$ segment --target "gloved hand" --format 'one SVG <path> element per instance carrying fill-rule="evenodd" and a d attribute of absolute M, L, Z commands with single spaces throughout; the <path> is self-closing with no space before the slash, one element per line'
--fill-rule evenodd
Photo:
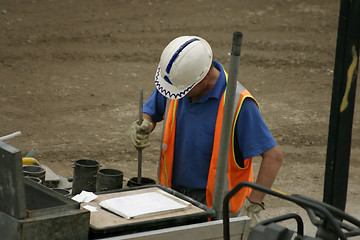
<path fill-rule="evenodd" d="M 247 197 L 238 215 L 239 216 L 248 216 L 251 220 L 250 219 L 250 224 L 249 233 L 252 231 L 256 224 L 260 222 L 259 212 L 262 210 L 266 210 L 265 209 L 264 203 L 260 204 L 251 202 Z"/>
<path fill-rule="evenodd" d="M 130 131 L 130 137 L 133 143 L 137 150 L 141 150 L 150 145 L 149 139 L 149 135 L 153 127 L 152 123 L 148 120 L 149 119 L 144 118 L 141 125 L 138 125 L 139 121 L 137 120 L 131 124 Z"/>

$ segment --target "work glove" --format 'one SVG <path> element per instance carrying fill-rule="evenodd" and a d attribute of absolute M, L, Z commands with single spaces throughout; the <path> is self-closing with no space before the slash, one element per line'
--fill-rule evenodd
<path fill-rule="evenodd" d="M 252 231 L 256 224 L 260 222 L 261 218 L 260 220 L 259 212 L 266 209 L 265 208 L 264 203 L 260 204 L 251 202 L 247 197 L 245 200 L 245 202 L 240 210 L 238 216 L 247 216 L 250 218 L 250 222 L 249 233 Z"/>
<path fill-rule="evenodd" d="M 149 135 L 153 127 L 151 122 L 148 119 L 144 118 L 141 125 L 139 125 L 139 120 L 137 120 L 131 124 L 130 131 L 130 137 L 133 143 L 137 150 L 141 150 L 150 145 L 149 139 Z"/>

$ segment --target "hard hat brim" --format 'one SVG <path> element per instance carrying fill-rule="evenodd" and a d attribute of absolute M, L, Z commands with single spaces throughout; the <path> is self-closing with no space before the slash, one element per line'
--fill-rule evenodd
<path fill-rule="evenodd" d="M 174 86 L 166 80 L 164 78 L 161 73 L 161 68 L 159 63 L 155 76 L 155 85 L 157 90 L 164 96 L 171 99 L 180 99 L 184 97 L 187 93 L 191 91 L 191 89 L 195 87 L 202 79 L 197 82 L 183 88 L 179 88 Z"/>

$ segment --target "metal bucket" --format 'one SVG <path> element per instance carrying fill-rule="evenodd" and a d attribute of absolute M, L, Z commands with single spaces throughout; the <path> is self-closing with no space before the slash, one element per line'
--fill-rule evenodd
<path fill-rule="evenodd" d="M 23 168 L 23 172 L 24 176 L 39 178 L 43 184 L 45 181 L 45 169 L 39 166 L 33 165 L 24 165 Z"/>
<path fill-rule="evenodd" d="M 98 172 L 97 176 L 96 191 L 98 192 L 116 189 L 121 189 L 123 184 L 123 172 L 119 170 L 115 169 L 100 169 Z"/>
<path fill-rule="evenodd" d="M 58 188 L 52 188 L 52 190 L 63 195 L 67 197 L 70 196 L 70 191 L 66 189 Z"/>
<path fill-rule="evenodd" d="M 24 176 L 27 178 L 39 184 L 43 183 L 42 182 L 40 178 L 36 177 Z"/>
<path fill-rule="evenodd" d="M 95 192 L 96 188 L 96 183 L 97 173 L 99 168 L 99 164 L 97 161 L 88 159 L 80 159 L 75 162 L 73 178 L 72 193 L 72 195 L 75 195 L 79 193 L 84 190 L 90 192 Z"/>
<path fill-rule="evenodd" d="M 139 184 L 138 181 L 138 177 L 134 177 L 130 179 L 127 184 L 128 187 L 134 187 L 148 185 L 152 185 L 156 184 L 156 181 L 150 178 L 142 177 L 141 176 L 141 180 Z"/>

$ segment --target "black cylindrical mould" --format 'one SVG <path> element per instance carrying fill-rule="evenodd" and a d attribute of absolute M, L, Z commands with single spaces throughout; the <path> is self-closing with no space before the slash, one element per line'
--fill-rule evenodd
<path fill-rule="evenodd" d="M 96 188 L 96 183 L 97 173 L 99 168 L 99 164 L 97 161 L 88 159 L 80 159 L 75 162 L 73 178 L 72 195 L 77 195 L 75 194 L 81 193 L 81 191 L 95 192 Z"/>
<path fill-rule="evenodd" d="M 119 170 L 115 169 L 100 169 L 98 172 L 97 177 L 96 188 L 96 192 L 106 191 L 111 190 L 117 189 L 121 189 L 123 184 L 123 172 Z"/>

